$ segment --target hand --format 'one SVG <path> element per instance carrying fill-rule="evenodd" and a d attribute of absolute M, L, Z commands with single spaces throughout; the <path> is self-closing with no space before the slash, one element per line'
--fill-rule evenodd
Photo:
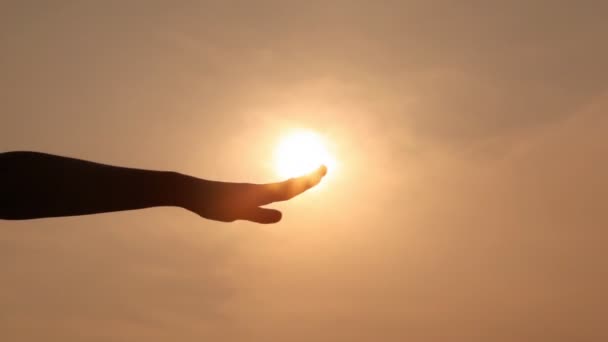
<path fill-rule="evenodd" d="M 183 207 L 205 218 L 225 222 L 231 222 L 237 220 L 245 220 L 266 224 L 279 222 L 283 214 L 277 210 L 260 207 L 274 202 L 288 200 L 317 185 L 325 175 L 327 171 L 326 166 L 321 166 L 315 171 L 309 174 L 277 183 L 263 184 L 231 183 L 194 179 L 187 188 L 187 202 Z"/>

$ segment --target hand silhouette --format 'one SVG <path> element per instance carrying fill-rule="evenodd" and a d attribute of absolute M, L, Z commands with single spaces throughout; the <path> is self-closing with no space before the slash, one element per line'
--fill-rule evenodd
<path fill-rule="evenodd" d="M 288 200 L 317 185 L 328 171 L 324 165 L 316 170 L 306 175 L 281 182 L 264 184 L 230 183 L 193 179 L 191 187 L 186 196 L 182 196 L 186 201 L 181 206 L 205 218 L 225 222 L 231 222 L 237 220 L 246 220 L 263 224 L 275 223 L 281 220 L 283 214 L 279 211 L 260 207 L 275 202 Z"/>
<path fill-rule="evenodd" d="M 0 187 L 3 191 L 0 196 L 0 219 L 31 219 L 52 217 L 82 215 L 165 206 L 176 206 L 184 208 L 208 219 L 226 222 L 245 220 L 261 223 L 276 223 L 282 218 L 280 211 L 260 207 L 269 203 L 288 200 L 318 184 L 327 171 L 324 165 L 307 175 L 277 183 L 265 184 L 252 184 L 220 182 L 201 179 L 173 172 L 146 170 L 115 166 L 44 153 L 15 151 L 0 154 Z"/>

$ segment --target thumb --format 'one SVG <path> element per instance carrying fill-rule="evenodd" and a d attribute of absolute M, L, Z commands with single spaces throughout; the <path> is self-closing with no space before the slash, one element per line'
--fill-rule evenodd
<path fill-rule="evenodd" d="M 241 219 L 248 220 L 254 222 L 263 224 L 267 224 L 276 223 L 280 221 L 282 217 L 282 213 L 280 211 L 273 209 L 269 209 L 265 208 L 255 207 L 244 214 Z"/>

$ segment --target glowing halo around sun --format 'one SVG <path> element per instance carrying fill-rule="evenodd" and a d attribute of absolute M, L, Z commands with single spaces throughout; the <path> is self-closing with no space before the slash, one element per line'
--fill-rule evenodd
<path fill-rule="evenodd" d="M 274 153 L 276 171 L 279 176 L 283 178 L 287 178 L 296 177 L 313 171 L 321 165 L 326 165 L 331 174 L 336 165 L 335 160 L 326 147 L 326 143 L 320 135 L 312 131 L 302 130 L 295 131 L 285 135 L 280 141 Z"/>

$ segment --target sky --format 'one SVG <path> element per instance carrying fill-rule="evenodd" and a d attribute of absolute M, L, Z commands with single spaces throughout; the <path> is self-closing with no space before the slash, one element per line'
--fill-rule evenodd
<path fill-rule="evenodd" d="M 201 341 L 599 341 L 608 338 L 608 178 L 608 59 L 606 3 L 599 1 L 233 1 L 8 1 L 0 3 L 0 151 L 33 150 L 124 166 L 175 171 L 213 180 L 259 182 L 278 181 L 271 155 L 283 131 L 305 128 L 322 133 L 339 164 L 318 189 L 276 206 L 285 214 L 280 224 L 265 227 L 245 222 L 226 224 L 204 220 L 182 209 L 162 208 L 78 217 L 0 222 L 0 338 L 9 341 Z"/>

